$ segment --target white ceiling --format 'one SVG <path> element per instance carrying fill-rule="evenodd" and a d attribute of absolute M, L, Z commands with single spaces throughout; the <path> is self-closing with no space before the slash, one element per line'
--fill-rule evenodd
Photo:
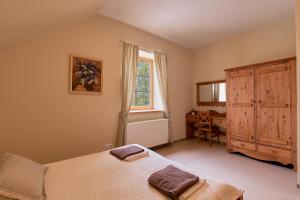
<path fill-rule="evenodd" d="M 188 48 L 195 49 L 233 35 L 260 27 L 266 24 L 273 23 L 279 20 L 290 19 L 294 19 L 294 0 L 106 0 L 99 11 L 99 14 L 121 21 L 138 28 L 159 36 L 173 42 Z"/>
<path fill-rule="evenodd" d="M 98 12 L 104 0 L 0 0 L 0 50 L 13 46 L 31 38 L 39 34 L 52 29 L 56 29 L 60 27 L 74 23 L 77 23 L 94 15 Z"/>
<path fill-rule="evenodd" d="M 293 18 L 294 14 L 294 0 L 0 0 L 0 51 L 9 47 L 16 45 L 47 31 L 83 21 L 97 14 L 101 14 L 126 23 L 161 37 L 188 48 L 195 49 L 231 35 L 239 33 L 269 23 L 287 18 Z"/>

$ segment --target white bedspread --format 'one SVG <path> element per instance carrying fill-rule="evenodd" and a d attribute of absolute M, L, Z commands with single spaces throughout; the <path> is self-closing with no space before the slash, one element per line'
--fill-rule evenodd
<path fill-rule="evenodd" d="M 191 170 L 177 163 L 171 161 L 159 155 L 152 151 L 149 152 L 149 156 L 129 162 L 125 161 L 121 161 L 109 154 L 109 151 L 98 153 L 59 162 L 47 164 L 49 169 L 45 179 L 45 188 L 47 196 L 47 200 L 160 200 L 168 199 L 149 186 L 147 180 L 152 173 L 165 167 L 170 164 L 206 179 L 205 185 L 189 199 L 193 200 L 236 200 L 242 195 L 241 191 L 229 185 L 209 179 L 200 173 Z"/>

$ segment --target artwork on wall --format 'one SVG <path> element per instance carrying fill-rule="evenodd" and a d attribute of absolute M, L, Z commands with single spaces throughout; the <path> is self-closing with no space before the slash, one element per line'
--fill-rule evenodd
<path fill-rule="evenodd" d="M 70 87 L 71 93 L 93 94 L 101 94 L 102 90 L 102 82 L 103 76 L 102 65 L 102 61 L 96 61 L 98 60 L 83 57 L 75 56 L 71 55 L 70 70 L 71 68 L 70 79 Z"/>

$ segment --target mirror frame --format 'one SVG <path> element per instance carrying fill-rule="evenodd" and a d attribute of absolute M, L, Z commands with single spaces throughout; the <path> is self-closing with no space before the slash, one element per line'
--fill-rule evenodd
<path fill-rule="evenodd" d="M 201 102 L 200 99 L 200 95 L 199 90 L 201 85 L 215 84 L 218 83 L 226 83 L 226 80 L 222 79 L 224 80 L 219 80 L 203 82 L 197 82 L 196 85 L 196 96 L 197 94 L 196 99 L 197 97 L 196 101 L 198 106 L 226 106 L 226 102 Z M 227 98 L 226 99 L 227 101 Z"/>

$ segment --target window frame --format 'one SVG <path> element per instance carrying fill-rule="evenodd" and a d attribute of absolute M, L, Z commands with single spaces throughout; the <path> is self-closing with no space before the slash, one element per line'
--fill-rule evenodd
<path fill-rule="evenodd" d="M 148 63 L 149 63 L 150 67 L 149 71 L 149 75 L 150 89 L 149 93 L 150 99 L 150 105 L 148 106 L 133 106 L 132 104 L 130 110 L 133 111 L 153 110 L 154 110 L 153 102 L 154 100 L 153 94 L 154 86 L 154 80 L 153 82 L 154 77 L 152 76 L 154 76 L 153 71 L 154 73 L 154 60 L 152 59 L 147 58 L 143 57 L 139 57 L 138 61 L 142 61 Z M 134 96 L 136 92 L 137 91 L 134 91 Z"/>

